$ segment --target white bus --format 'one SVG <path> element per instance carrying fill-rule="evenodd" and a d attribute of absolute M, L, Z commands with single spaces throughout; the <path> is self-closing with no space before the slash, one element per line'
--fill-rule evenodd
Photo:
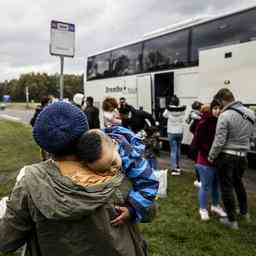
<path fill-rule="evenodd" d="M 93 96 L 96 102 L 101 103 L 106 96 L 125 97 L 128 103 L 138 108 L 142 106 L 144 110 L 152 113 L 162 126 L 162 136 L 166 135 L 165 127 L 166 123 L 161 116 L 171 95 L 176 94 L 180 99 L 182 104 L 188 105 L 187 112 L 193 101 L 198 100 L 205 103 L 210 102 L 215 93 L 222 87 L 229 87 L 237 98 L 245 104 L 253 106 L 256 102 L 256 58 L 253 54 L 256 54 L 256 7 L 252 7 L 212 18 L 195 19 L 160 30 L 147 36 L 142 40 L 95 54 L 87 57 L 87 74 L 85 79 L 84 90 L 86 96 Z M 185 132 L 183 143 L 189 144 L 191 139 L 189 132 Z"/>

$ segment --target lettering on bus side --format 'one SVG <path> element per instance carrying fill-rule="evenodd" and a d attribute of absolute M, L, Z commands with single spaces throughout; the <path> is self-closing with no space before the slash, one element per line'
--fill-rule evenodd
<path fill-rule="evenodd" d="M 105 89 L 105 93 L 118 93 L 123 91 L 123 88 L 119 86 L 111 87 L 106 86 Z"/>
<path fill-rule="evenodd" d="M 122 87 L 118 86 L 112 87 L 106 86 L 105 89 L 105 93 L 116 93 L 131 94 L 136 94 L 137 92 L 137 88 L 127 88 L 126 86 Z"/>

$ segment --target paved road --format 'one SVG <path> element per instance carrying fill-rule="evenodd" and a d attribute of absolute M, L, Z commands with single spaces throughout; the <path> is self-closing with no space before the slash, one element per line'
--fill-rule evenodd
<path fill-rule="evenodd" d="M 27 124 L 29 124 L 29 122 L 33 115 L 34 111 L 32 110 L 23 110 L 11 109 L 8 109 L 4 110 L 0 110 L 0 118 L 9 119 L 9 120 L 18 121 Z"/>

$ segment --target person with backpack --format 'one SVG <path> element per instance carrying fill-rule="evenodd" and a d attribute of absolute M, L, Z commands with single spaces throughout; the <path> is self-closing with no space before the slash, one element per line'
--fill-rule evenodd
<path fill-rule="evenodd" d="M 233 190 L 235 191 L 239 206 L 239 212 L 240 216 L 248 221 L 250 220 L 250 216 L 248 212 L 247 195 L 242 179 L 244 173 L 247 167 L 247 153 L 250 148 L 250 138 L 253 133 L 253 127 L 255 123 L 255 116 L 254 112 L 245 107 L 241 102 L 235 100 L 233 93 L 228 88 L 224 88 L 219 90 L 215 96 L 223 105 L 223 110 L 218 119 L 215 138 L 208 156 L 208 160 L 211 162 L 215 162 L 217 167 L 224 206 L 228 217 L 220 220 L 226 226 L 233 229 L 238 229 L 235 198 Z"/>
<path fill-rule="evenodd" d="M 180 106 L 180 102 L 179 98 L 175 95 L 173 95 L 170 100 L 170 103 L 167 108 L 163 113 L 163 117 L 168 119 L 167 128 L 168 137 L 170 145 L 170 149 L 171 173 L 173 175 L 180 175 L 181 173 L 180 165 L 181 151 L 181 145 L 183 137 L 183 123 L 185 115 L 186 105 Z"/>

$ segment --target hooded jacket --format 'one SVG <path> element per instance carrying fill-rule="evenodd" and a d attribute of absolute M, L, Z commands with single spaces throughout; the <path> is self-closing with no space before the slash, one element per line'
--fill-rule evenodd
<path fill-rule="evenodd" d="M 111 181 L 96 186 L 83 187 L 72 182 L 70 178 L 61 175 L 60 171 L 57 166 L 52 160 L 25 167 L 25 175 L 21 179 L 15 186 L 7 204 L 7 210 L 4 218 L 0 220 L 0 252 L 6 252 L 13 251 L 27 243 L 29 255 L 36 256 L 98 256 L 102 255 L 121 256 L 141 256 L 145 255 L 143 249 L 143 240 L 136 226 L 129 222 L 117 227 L 112 226 L 110 221 L 117 216 L 114 205 L 123 205 L 130 186 L 127 181 L 121 173 L 113 177 Z"/>
<path fill-rule="evenodd" d="M 145 150 L 145 146 L 143 143 L 141 138 L 128 129 L 120 126 L 111 126 L 113 127 L 103 129 L 106 134 L 107 134 L 118 143 L 118 149 L 120 156 L 122 160 L 122 169 L 125 175 L 132 183 L 133 187 L 130 191 L 128 195 L 128 201 L 134 210 L 134 222 L 148 222 L 148 215 L 154 205 L 154 200 L 157 194 L 159 183 L 154 174 L 153 170 L 147 161 L 144 157 Z"/>
<path fill-rule="evenodd" d="M 183 123 L 185 115 L 186 106 L 179 106 L 169 105 L 165 111 L 164 110 L 163 117 L 164 117 L 168 119 L 167 128 L 167 132 L 173 134 L 179 134 L 183 133 Z"/>
<path fill-rule="evenodd" d="M 245 107 L 242 103 L 238 101 L 234 101 L 227 105 L 223 110 L 221 114 L 218 119 L 215 138 L 209 154 L 209 160 L 215 160 L 222 151 L 226 150 L 230 150 L 246 152 L 250 149 L 250 139 L 253 133 L 253 124 L 247 120 L 240 114 L 229 108 L 234 108 L 241 112 L 246 116 L 255 121 L 255 115 L 252 110 Z"/>

